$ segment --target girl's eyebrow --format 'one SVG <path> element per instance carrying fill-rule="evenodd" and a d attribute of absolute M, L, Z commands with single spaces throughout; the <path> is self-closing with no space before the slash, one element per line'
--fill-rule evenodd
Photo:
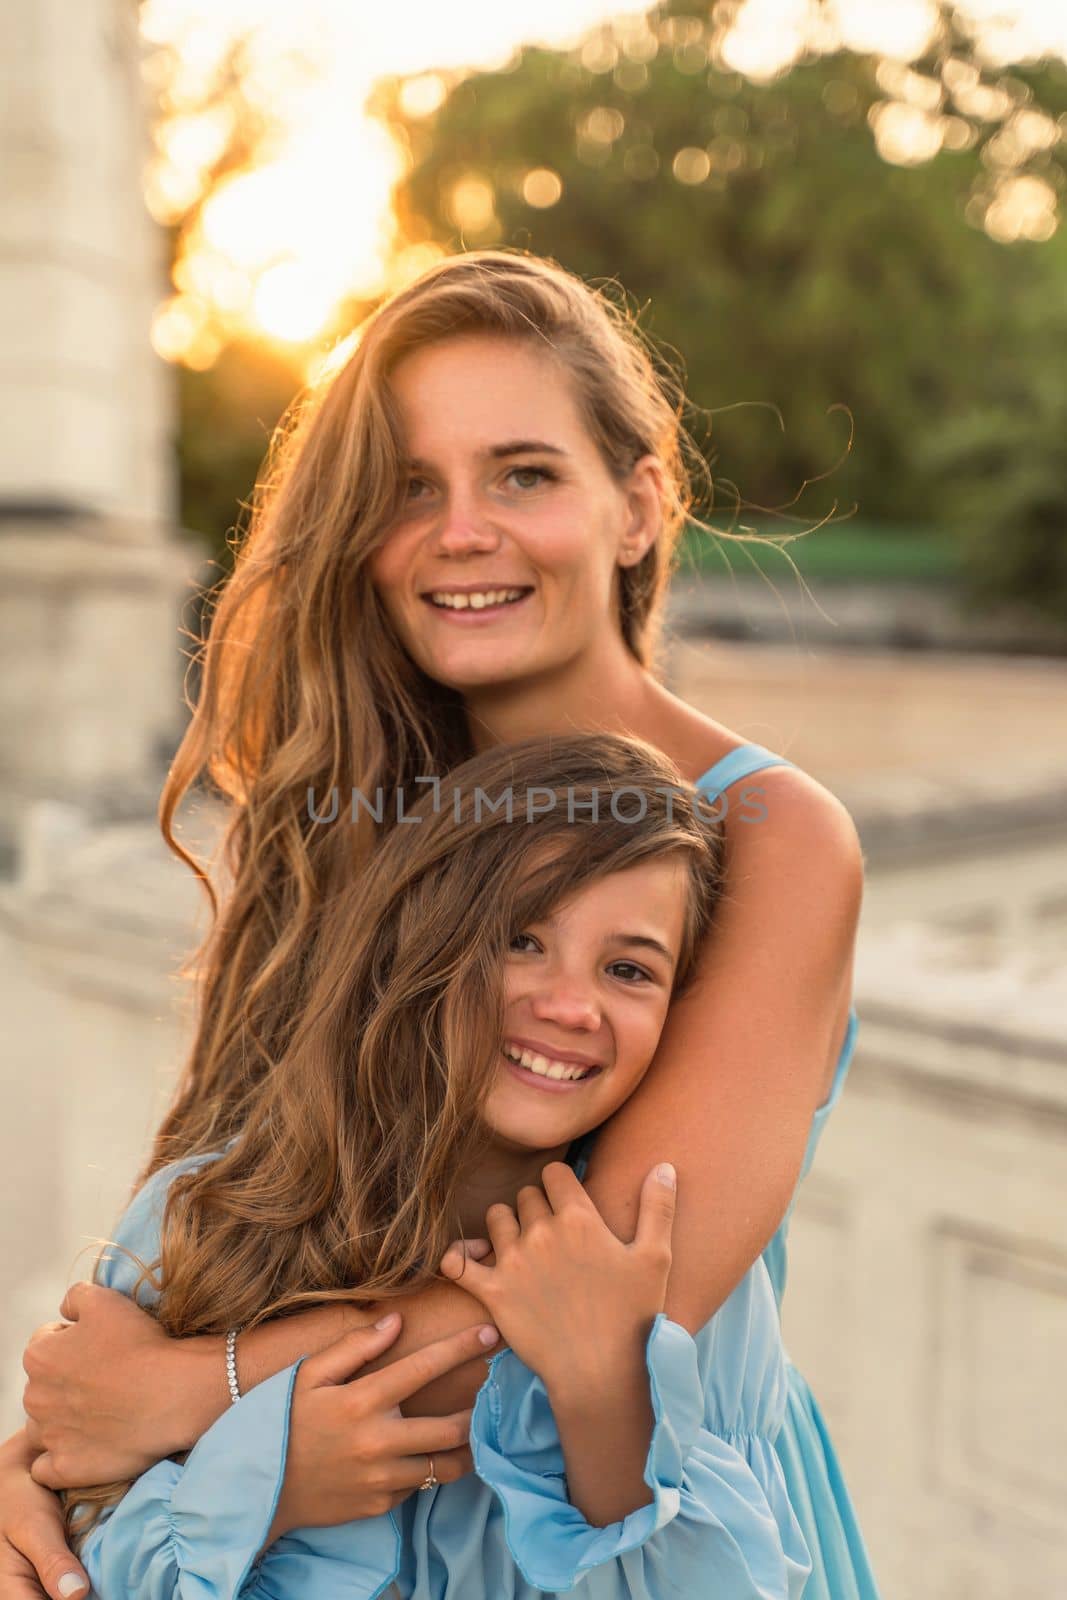
<path fill-rule="evenodd" d="M 661 955 L 668 963 L 672 970 L 675 965 L 675 959 L 671 952 L 659 941 L 648 936 L 619 932 L 608 934 L 606 942 L 618 942 L 650 949 Z"/>
<path fill-rule="evenodd" d="M 566 458 L 568 451 L 544 441 L 534 440 L 513 440 L 497 445 L 491 446 L 482 453 L 491 458 L 501 458 L 520 453 L 541 452 Z M 405 462 L 406 467 L 418 470 L 427 470 L 432 465 L 418 457 L 408 457 Z"/>

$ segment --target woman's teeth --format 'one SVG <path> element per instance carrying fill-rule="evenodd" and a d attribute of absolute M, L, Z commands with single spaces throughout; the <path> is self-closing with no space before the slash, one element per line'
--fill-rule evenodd
<path fill-rule="evenodd" d="M 520 588 L 457 593 L 442 591 L 431 592 L 430 599 L 434 605 L 452 609 L 481 609 L 486 606 L 497 604 L 509 603 L 522 598 L 526 591 Z"/>
<path fill-rule="evenodd" d="M 535 1074 L 558 1080 L 573 1080 L 585 1077 L 598 1070 L 597 1068 L 566 1063 L 542 1056 L 527 1049 L 522 1049 L 510 1044 L 504 1044 L 504 1054 L 509 1058 Z"/>

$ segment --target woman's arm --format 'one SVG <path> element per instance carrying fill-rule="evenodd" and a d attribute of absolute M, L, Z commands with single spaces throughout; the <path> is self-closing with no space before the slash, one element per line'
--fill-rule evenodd
<path fill-rule="evenodd" d="M 643 1175 L 659 1160 L 671 1160 L 678 1172 L 680 1197 L 665 1313 L 693 1333 L 708 1321 L 771 1238 L 792 1197 L 833 1049 L 843 1038 L 851 987 L 852 958 L 863 888 L 863 857 L 855 827 L 842 804 L 798 768 L 779 768 L 763 776 L 767 817 L 732 825 L 727 852 L 727 880 L 692 988 L 671 1010 L 653 1066 L 636 1090 L 598 1133 L 585 1182 L 599 1211 L 619 1238 L 632 1240 Z M 238 1341 L 242 1385 L 248 1388 L 380 1313 L 380 1308 L 333 1307 L 261 1326 Z M 189 1419 L 181 1447 L 188 1448 L 224 1407 L 222 1339 L 175 1341 L 158 1352 L 153 1380 L 129 1400 L 151 1416 L 154 1394 L 174 1389 L 167 1375 L 181 1369 Z M 376 1370 L 449 1333 L 485 1320 L 486 1308 L 458 1284 L 437 1282 L 389 1302 L 405 1318 L 400 1338 L 367 1370 Z M 442 1414 L 471 1405 L 485 1372 L 477 1362 L 458 1368 L 410 1399 L 408 1416 Z"/>
<path fill-rule="evenodd" d="M 766 1245 L 785 1214 L 795 1188 L 815 1111 L 825 1095 L 828 1062 L 844 1036 L 851 990 L 852 959 L 863 889 L 863 856 L 855 826 L 843 804 L 797 768 L 780 768 L 761 776 L 767 814 L 762 820 L 729 825 L 726 882 L 691 990 L 672 1007 L 654 1062 L 637 1089 L 598 1133 L 584 1182 L 598 1209 L 619 1237 L 632 1239 L 641 1176 L 656 1160 L 670 1160 L 677 1169 L 679 1199 L 665 1314 L 693 1333 L 710 1319 Z"/>

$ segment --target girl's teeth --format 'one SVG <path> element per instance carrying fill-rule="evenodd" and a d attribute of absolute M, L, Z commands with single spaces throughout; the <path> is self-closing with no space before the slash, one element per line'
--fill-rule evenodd
<path fill-rule="evenodd" d="M 538 1075 L 545 1076 L 555 1080 L 576 1080 L 588 1075 L 593 1069 L 555 1061 L 525 1049 L 520 1051 L 516 1047 L 506 1046 L 505 1051 L 509 1058 Z"/>

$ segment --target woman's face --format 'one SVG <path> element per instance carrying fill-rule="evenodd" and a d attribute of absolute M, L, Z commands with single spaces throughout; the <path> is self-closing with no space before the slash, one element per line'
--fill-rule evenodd
<path fill-rule="evenodd" d="M 481 334 L 459 335 L 413 352 L 398 363 L 389 379 L 400 413 L 407 455 L 404 508 L 370 561 L 371 579 L 408 654 L 429 676 L 462 692 L 558 670 L 620 633 L 616 576 L 619 565 L 636 565 L 652 543 L 660 526 L 662 468 L 654 455 L 641 458 L 623 487 L 612 477 L 582 420 L 567 377 L 554 359 L 524 342 Z"/>
<path fill-rule="evenodd" d="M 589 884 L 559 905 L 546 921 L 526 927 L 513 939 L 505 970 L 505 1031 L 498 1073 L 483 1110 L 498 1142 L 516 1150 L 547 1150 L 566 1143 L 604 1121 L 633 1092 L 651 1062 L 665 1021 L 680 951 L 688 893 L 688 868 L 683 858 L 677 854 L 642 863 Z M 569 1081 L 560 1074 L 587 1068 L 582 1077 Z"/>

